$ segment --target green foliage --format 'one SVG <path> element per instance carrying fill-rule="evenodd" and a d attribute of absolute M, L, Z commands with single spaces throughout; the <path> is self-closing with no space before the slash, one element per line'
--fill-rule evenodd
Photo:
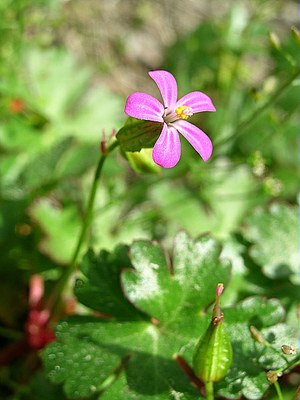
<path fill-rule="evenodd" d="M 199 398 L 199 394 L 190 386 L 175 360 L 176 354 L 181 354 L 190 364 L 196 340 L 207 328 L 208 317 L 202 314 L 213 300 L 216 284 L 221 281 L 227 282 L 230 270 L 228 264 L 219 260 L 220 248 L 217 242 L 207 235 L 193 242 L 185 233 L 179 233 L 175 240 L 173 256 L 169 267 L 161 250 L 157 244 L 144 241 L 135 242 L 130 249 L 130 265 L 124 248 L 118 248 L 114 254 L 102 253 L 97 257 L 90 252 L 86 256 L 81 268 L 86 278 L 77 282 L 75 292 L 83 303 L 101 314 L 109 315 L 114 318 L 104 319 L 93 317 L 74 316 L 60 323 L 57 328 L 57 341 L 49 346 L 43 354 L 44 363 L 50 379 L 55 383 L 63 383 L 67 396 L 74 398 L 88 396 L 105 388 L 109 375 L 115 372 L 118 378 L 120 365 L 124 363 L 126 381 L 122 375 L 108 391 L 116 398 L 125 392 L 129 398 L 147 398 L 168 399 L 172 392 L 185 393 L 192 398 Z M 263 369 L 282 365 L 280 346 L 284 330 L 286 339 L 292 335 L 284 324 L 276 325 L 284 318 L 284 311 L 278 301 L 255 297 L 229 308 L 224 308 L 226 327 L 233 350 L 234 357 L 232 366 L 224 382 L 218 385 L 219 393 L 237 399 L 242 393 L 248 398 L 260 398 L 269 386 Z M 276 345 L 275 350 L 265 349 L 251 338 L 249 325 L 256 325 Z"/>
<path fill-rule="evenodd" d="M 180 233 L 175 240 L 172 269 L 168 268 L 162 252 L 158 245 L 143 241 L 139 241 L 133 244 L 130 250 L 130 260 L 134 269 L 125 269 L 120 277 L 125 295 L 135 307 L 125 301 L 121 304 L 120 281 L 115 280 L 113 275 L 107 275 L 107 266 L 106 257 L 117 258 L 117 255 L 102 255 L 91 263 L 89 254 L 83 264 L 83 271 L 90 279 L 95 277 L 92 273 L 96 266 L 102 279 L 93 279 L 86 282 L 84 292 L 84 303 L 106 315 L 110 310 L 116 321 L 109 321 L 88 317 L 75 317 L 59 325 L 57 332 L 58 341 L 48 347 L 43 357 L 49 376 L 53 382 L 64 382 L 67 395 L 73 398 L 92 394 L 89 382 L 93 373 L 92 381 L 98 391 L 106 377 L 118 366 L 117 357 L 121 359 L 129 355 L 130 359 L 126 368 L 128 391 L 137 394 L 142 398 L 152 395 L 158 398 L 167 398 L 166 393 L 173 391 L 183 393 L 196 393 L 190 385 L 174 359 L 176 354 L 186 348 L 191 352 L 195 339 L 205 328 L 207 319 L 199 316 L 199 311 L 205 309 L 213 300 L 214 288 L 219 281 L 227 282 L 230 270 L 227 263 L 219 261 L 220 247 L 211 237 L 204 237 L 194 242 L 184 233 Z M 107 287 L 114 287 L 116 291 L 113 298 L 106 295 Z M 94 362 L 100 363 L 103 358 L 107 367 L 99 374 L 99 367 Z M 82 364 L 89 353 L 90 369 L 88 371 Z M 102 300 L 95 301 L 95 288 Z M 130 321 L 126 321 L 134 309 L 136 313 Z M 79 284 L 78 294 L 80 299 L 83 284 Z M 106 276 L 106 284 L 103 291 L 103 276 Z M 69 370 L 65 360 L 74 366 Z M 140 311 L 145 313 L 144 318 Z"/>
<path fill-rule="evenodd" d="M 249 242 L 254 243 L 250 250 L 250 255 L 258 265 L 262 265 L 264 274 L 273 279 L 280 278 L 285 278 L 289 277 L 297 282 L 298 266 L 298 253 L 297 232 L 298 212 L 297 208 L 282 204 L 274 203 L 267 209 L 256 209 L 253 213 L 246 221 L 246 225 L 244 229 L 244 236 Z"/>
<path fill-rule="evenodd" d="M 232 266 L 229 283 L 222 297 L 225 327 L 233 349 L 233 362 L 224 380 L 214 384 L 215 397 L 273 400 L 277 394 L 264 375 L 267 370 L 281 370 L 285 375 L 278 380 L 285 400 L 290 400 L 296 392 L 291 383 L 297 372 L 291 367 L 300 357 L 279 352 L 283 343 L 296 345 L 297 309 L 300 298 L 297 254 L 299 170 L 299 34 L 294 27 L 291 33 L 289 25 L 296 2 L 270 0 L 245 2 L 229 0 L 216 11 L 217 0 L 196 6 L 206 17 L 197 26 L 189 9 L 157 7 L 149 0 L 135 8 L 125 4 L 114 14 L 115 22 L 104 23 L 112 15 L 103 11 L 106 6 L 94 0 L 88 8 L 77 2 L 64 2 L 56 0 L 2 0 L 0 4 L 0 263 L 0 323 L 1 349 L 0 399 L 15 400 L 85 398 L 109 400 L 120 399 L 188 400 L 205 398 L 204 390 L 192 385 L 189 370 L 195 345 L 208 326 L 216 283 L 229 281 L 229 260 Z M 161 124 L 129 119 L 123 128 L 125 96 L 136 90 L 152 93 L 141 81 L 146 72 L 145 65 L 169 70 L 176 77 L 180 96 L 194 90 L 204 91 L 213 99 L 218 112 L 198 114 L 190 119 L 213 139 L 214 154 L 207 164 L 183 139 L 181 160 L 174 169 L 164 170 L 152 164 L 151 149 L 161 130 Z M 38 307 L 52 307 L 53 296 L 59 289 L 64 300 L 51 315 L 51 328 L 57 324 L 57 340 L 44 351 L 44 367 L 40 367 L 39 353 L 27 346 L 25 326 L 28 321 L 30 281 L 34 273 L 44 278 L 44 291 Z M 107 158 L 97 190 L 93 217 L 78 259 L 85 253 L 78 272 L 73 265 L 74 292 L 58 278 L 69 269 L 85 214 L 93 173 L 105 144 L 116 131 L 122 157 L 116 151 Z M 164 45 L 153 49 L 157 35 L 153 34 L 145 53 L 158 53 L 149 64 L 139 53 L 140 37 L 158 29 L 164 23 Z M 259 343 L 251 337 L 250 326 L 255 326 L 268 343 Z M 134 26 L 123 29 L 119 39 L 114 31 L 126 21 Z M 173 237 L 183 229 L 187 232 L 176 236 L 173 257 L 169 257 Z M 184 373 L 176 359 L 178 353 L 187 363 Z"/>
<path fill-rule="evenodd" d="M 80 221 L 75 206 L 70 206 L 62 210 L 58 205 L 52 204 L 50 200 L 46 199 L 41 199 L 31 206 L 30 213 L 31 217 L 40 225 L 45 234 L 45 236 L 38 245 L 41 251 L 48 255 L 58 263 L 69 263 L 74 250 L 76 237 L 79 235 L 80 227 Z M 61 236 L 61 232 L 65 232 L 63 236 Z"/>

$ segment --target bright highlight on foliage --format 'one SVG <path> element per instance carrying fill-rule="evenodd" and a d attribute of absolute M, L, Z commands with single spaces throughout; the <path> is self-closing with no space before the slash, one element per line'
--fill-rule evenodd
<path fill-rule="evenodd" d="M 161 93 L 163 104 L 149 94 L 138 92 L 131 94 L 127 99 L 124 112 L 128 115 L 135 118 L 156 122 L 160 122 L 163 124 L 161 133 L 153 148 L 153 160 L 159 165 L 165 168 L 171 168 L 175 166 L 180 159 L 181 153 L 181 146 L 178 131 L 184 136 L 205 161 L 209 159 L 212 153 L 212 143 L 210 139 L 204 132 L 194 125 L 186 121 L 191 116 L 196 113 L 206 111 L 216 111 L 211 99 L 204 93 L 197 91 L 192 92 L 177 100 L 177 84 L 173 75 L 167 71 L 159 70 L 149 72 L 150 77 L 155 81 Z"/>

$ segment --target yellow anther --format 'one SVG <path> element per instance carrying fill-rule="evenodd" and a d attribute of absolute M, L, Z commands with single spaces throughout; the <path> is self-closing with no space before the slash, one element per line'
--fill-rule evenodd
<path fill-rule="evenodd" d="M 191 107 L 185 106 L 180 106 L 175 109 L 175 111 L 176 115 L 181 119 L 187 119 L 194 114 Z"/>

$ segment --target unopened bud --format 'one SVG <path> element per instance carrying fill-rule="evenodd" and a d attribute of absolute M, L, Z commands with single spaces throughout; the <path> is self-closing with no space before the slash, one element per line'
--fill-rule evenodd
<path fill-rule="evenodd" d="M 221 283 L 220 282 L 217 286 L 216 291 L 216 298 L 214 307 L 212 315 L 212 321 L 213 325 L 218 325 L 223 319 L 223 314 L 220 308 L 220 297 L 224 289 L 224 285 Z"/>
<path fill-rule="evenodd" d="M 106 150 L 106 137 L 104 129 L 102 131 L 102 137 L 100 143 L 100 149 L 102 154 L 105 154 Z"/>
<path fill-rule="evenodd" d="M 254 326 L 250 326 L 250 329 L 251 337 L 256 341 L 263 344 L 264 343 L 266 343 L 266 341 L 263 336 Z"/>
<path fill-rule="evenodd" d="M 138 173 L 147 173 L 156 174 L 160 173 L 161 169 L 161 167 L 154 162 L 152 158 L 152 149 L 148 148 L 143 148 L 145 149 L 141 149 L 141 151 L 137 152 L 126 152 L 126 156 L 132 168 Z"/>
<path fill-rule="evenodd" d="M 276 371 L 269 371 L 265 374 L 267 375 L 267 380 L 268 378 L 269 383 L 274 384 L 278 379 L 278 375 Z"/>
<path fill-rule="evenodd" d="M 44 294 L 44 282 L 42 276 L 37 274 L 35 274 L 31 276 L 29 286 L 29 304 L 31 308 L 37 308 L 42 299 L 42 298 Z"/>
<path fill-rule="evenodd" d="M 217 286 L 216 291 L 216 297 L 220 297 L 224 289 L 224 285 L 221 283 L 220 282 Z"/>
<path fill-rule="evenodd" d="M 282 345 L 281 349 L 284 354 L 289 355 L 295 355 L 297 352 L 297 350 L 295 346 L 291 345 Z"/>

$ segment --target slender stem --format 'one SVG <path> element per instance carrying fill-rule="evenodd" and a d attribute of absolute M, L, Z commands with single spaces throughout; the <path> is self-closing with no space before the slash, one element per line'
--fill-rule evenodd
<path fill-rule="evenodd" d="M 288 362 L 288 361 L 285 357 L 285 362 L 287 363 L 285 367 L 281 368 L 276 371 L 278 373 L 282 373 L 287 370 L 291 369 L 296 366 L 299 365 L 300 359 L 300 355 L 297 356 L 297 357 L 292 360 L 293 361 Z"/>
<path fill-rule="evenodd" d="M 278 400 L 283 400 L 283 398 L 280 386 L 277 380 L 274 384 L 274 386 L 276 390 L 278 398 Z"/>
<path fill-rule="evenodd" d="M 64 271 L 58 281 L 47 302 L 46 307 L 47 308 L 52 310 L 52 317 L 55 316 L 56 311 L 60 304 L 61 294 L 63 290 L 68 282 L 70 277 L 76 268 L 77 259 L 84 241 L 92 219 L 93 210 L 95 198 L 98 186 L 98 182 L 101 176 L 102 169 L 105 161 L 107 157 L 119 144 L 116 140 L 106 149 L 105 153 L 101 154 L 98 163 L 94 176 L 93 181 L 89 195 L 88 200 L 87 207 L 81 230 L 71 261 L 69 265 Z"/>
<path fill-rule="evenodd" d="M 213 386 L 213 382 L 207 382 L 206 384 L 205 382 L 206 398 L 208 400 L 214 400 L 214 393 Z"/>
<path fill-rule="evenodd" d="M 244 129 L 250 125 L 268 108 L 278 100 L 278 99 L 290 85 L 300 73 L 300 68 L 298 68 L 283 84 L 279 86 L 279 87 L 271 97 L 259 107 L 251 113 L 249 117 L 246 118 L 237 126 L 232 134 L 216 143 L 216 146 L 220 146 L 225 144 L 233 139 L 238 137 L 243 133 Z"/>

